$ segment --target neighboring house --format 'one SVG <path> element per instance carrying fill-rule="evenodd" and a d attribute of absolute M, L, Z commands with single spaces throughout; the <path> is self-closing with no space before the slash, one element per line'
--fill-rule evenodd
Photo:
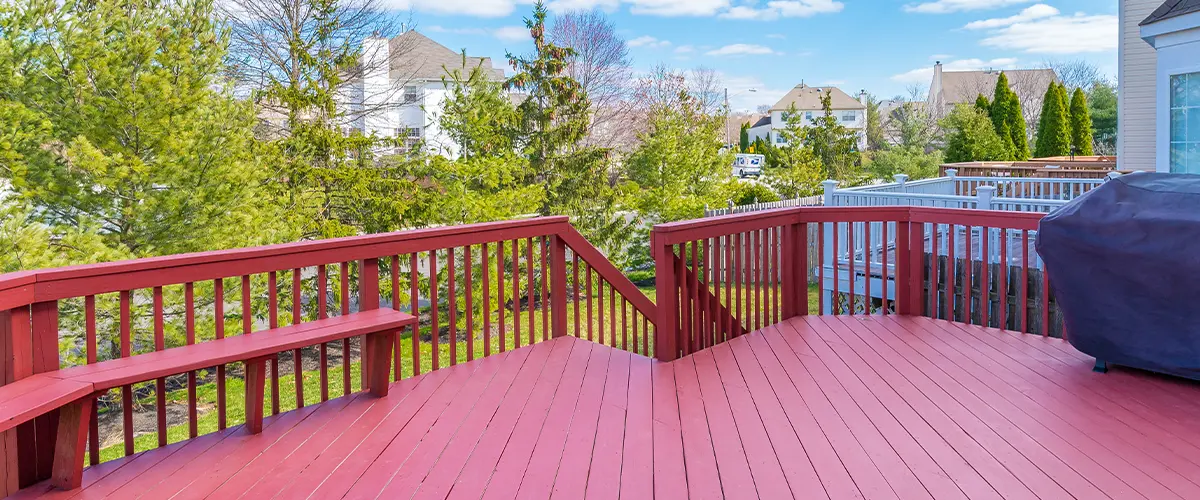
<path fill-rule="evenodd" d="M 363 42 L 363 76 L 357 81 L 348 82 L 347 95 L 341 99 L 353 118 L 346 127 L 378 136 L 404 138 L 408 147 L 423 142 L 428 152 L 454 158 L 458 156 L 458 147 L 440 127 L 439 120 L 448 91 L 443 82 L 447 70 L 464 69 L 463 55 L 450 49 L 415 31 L 409 31 L 390 39 L 374 37 Z M 485 72 L 499 81 L 504 79 L 504 70 L 493 67 L 491 58 L 465 57 L 464 78 L 472 67 L 481 66 Z"/>
<path fill-rule="evenodd" d="M 781 145 L 786 143 L 779 130 L 786 128 L 787 114 L 794 104 L 795 112 L 803 115 L 802 126 L 806 127 L 811 126 L 812 120 L 824 116 L 821 98 L 827 91 L 831 94 L 831 110 L 841 125 L 855 132 L 858 136 L 858 149 L 866 149 L 866 105 L 867 93 L 861 92 L 857 100 L 836 87 L 810 87 L 802 83 L 791 90 L 772 107 L 767 116 L 754 123 L 750 130 L 751 141 L 760 137 L 774 145 Z"/>
<path fill-rule="evenodd" d="M 1133 144 L 1131 137 L 1125 137 L 1126 147 L 1149 147 L 1154 158 L 1154 170 L 1162 172 L 1200 174 L 1200 0 L 1167 0 L 1140 22 L 1140 36 L 1156 51 L 1156 64 L 1152 76 L 1154 96 L 1154 120 L 1147 120 L 1154 125 L 1153 140 L 1143 144 Z"/>
<path fill-rule="evenodd" d="M 1139 24 L 1160 6 L 1163 0 L 1119 0 L 1119 7 L 1118 114 L 1117 153 L 1120 170 L 1156 171 L 1155 157 L 1156 117 L 1156 79 L 1157 55 L 1154 48 L 1141 39 Z"/>
<path fill-rule="evenodd" d="M 944 71 L 940 61 L 935 64 L 927 101 L 933 119 L 939 120 L 944 117 L 958 104 L 973 104 L 981 93 L 990 100 L 994 96 L 997 79 L 1001 73 L 1005 74 L 1009 82 L 1010 89 L 1018 96 L 1027 125 L 1027 132 L 1031 137 L 1036 129 L 1044 96 L 1051 83 L 1058 80 L 1054 71 L 1050 69 L 1030 69 L 959 71 Z"/>

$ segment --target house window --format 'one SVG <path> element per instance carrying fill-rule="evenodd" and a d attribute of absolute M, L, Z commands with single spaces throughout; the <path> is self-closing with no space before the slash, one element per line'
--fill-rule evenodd
<path fill-rule="evenodd" d="M 813 118 L 813 113 L 810 111 L 806 111 L 805 114 L 805 119 L 811 121 Z"/>
<path fill-rule="evenodd" d="M 1200 174 L 1200 73 L 1171 75 L 1170 118 L 1170 172 Z"/>
<path fill-rule="evenodd" d="M 843 112 L 842 117 L 842 121 L 846 122 L 850 122 L 856 120 L 856 113 L 852 111 Z"/>
<path fill-rule="evenodd" d="M 406 86 L 404 89 L 404 103 L 410 103 L 418 101 L 418 88 L 415 86 Z"/>
<path fill-rule="evenodd" d="M 782 144 L 786 143 L 785 138 L 781 135 L 783 134 L 776 134 L 775 142 L 778 144 Z"/>
<path fill-rule="evenodd" d="M 781 120 L 785 122 L 790 118 L 791 114 L 788 112 L 781 112 Z"/>

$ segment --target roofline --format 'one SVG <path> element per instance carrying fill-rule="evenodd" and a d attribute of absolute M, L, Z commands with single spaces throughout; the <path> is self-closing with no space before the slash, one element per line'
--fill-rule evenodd
<path fill-rule="evenodd" d="M 1145 24 L 1140 25 L 1140 37 L 1153 46 L 1155 45 L 1155 38 L 1162 35 L 1174 33 L 1200 28 L 1200 10 L 1188 13 L 1162 19 Z"/>

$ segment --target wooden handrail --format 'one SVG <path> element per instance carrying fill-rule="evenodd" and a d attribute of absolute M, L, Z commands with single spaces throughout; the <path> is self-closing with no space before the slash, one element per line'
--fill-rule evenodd
<path fill-rule="evenodd" d="M 551 235 L 564 230 L 569 224 L 567 217 L 544 217 L 525 220 L 484 223 L 264 246 L 157 257 L 30 271 L 0 275 L 0 311 L 38 302 L 188 282 L 193 282 L 246 274 L 286 270 L 341 261 L 349 261 L 495 241 Z"/>
<path fill-rule="evenodd" d="M 568 226 L 559 236 L 563 239 L 567 246 L 594 269 L 599 275 L 607 281 L 644 316 L 650 320 L 652 324 L 656 324 L 656 305 L 638 289 L 630 280 L 597 249 L 573 227 Z"/>

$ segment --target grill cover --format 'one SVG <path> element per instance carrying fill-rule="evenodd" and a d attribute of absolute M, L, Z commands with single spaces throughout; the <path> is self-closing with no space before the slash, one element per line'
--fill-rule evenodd
<path fill-rule="evenodd" d="M 1200 380 L 1200 175 L 1140 173 L 1113 179 L 1042 219 L 1035 247 L 1043 259 L 1064 318 L 1069 342 L 1082 352 L 1101 361 Z"/>

